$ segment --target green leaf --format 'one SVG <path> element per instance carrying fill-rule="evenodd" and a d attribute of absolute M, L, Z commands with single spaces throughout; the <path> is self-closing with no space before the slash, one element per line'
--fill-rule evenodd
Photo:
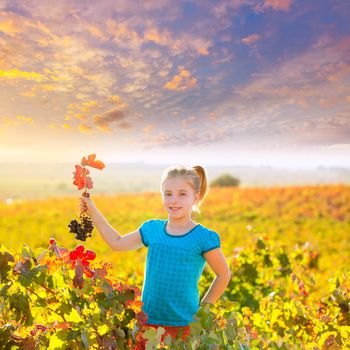
<path fill-rule="evenodd" d="M 70 306 L 70 312 L 70 313 L 65 316 L 66 320 L 70 322 L 77 322 L 75 323 L 83 322 L 83 320 L 76 309 L 72 307 L 69 304 L 66 304 Z"/>
<path fill-rule="evenodd" d="M 55 333 L 51 336 L 50 337 L 50 341 L 48 350 L 61 350 L 67 348 L 63 345 L 65 345 L 65 337 L 62 337 L 62 331 L 58 331 L 60 332 Z"/>
<path fill-rule="evenodd" d="M 143 338 L 147 340 L 146 343 L 146 350 L 152 349 L 156 349 L 156 347 L 160 342 L 161 336 L 165 333 L 165 329 L 163 327 L 159 327 L 156 329 L 152 327 L 150 327 L 144 331 L 143 334 Z"/>
<path fill-rule="evenodd" d="M 109 326 L 105 324 L 100 326 L 97 329 L 99 334 L 102 335 L 106 334 L 109 330 Z"/>

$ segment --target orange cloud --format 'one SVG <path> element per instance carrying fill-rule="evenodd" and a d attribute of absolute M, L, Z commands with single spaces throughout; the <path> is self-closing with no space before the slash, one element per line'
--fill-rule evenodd
<path fill-rule="evenodd" d="M 192 77 L 191 78 L 191 73 L 182 66 L 178 67 L 179 74 L 174 76 L 171 81 L 167 82 L 163 87 L 170 90 L 180 91 L 184 91 L 190 88 L 193 88 L 197 86 L 197 79 Z"/>
<path fill-rule="evenodd" d="M 175 40 L 170 31 L 166 30 L 161 31 L 157 28 L 153 27 L 147 29 L 144 34 L 144 40 L 153 42 L 158 45 L 167 46 L 174 54 L 178 54 L 182 52 L 186 51 L 190 49 L 194 50 L 200 55 L 205 56 L 209 55 L 209 47 L 213 45 L 212 40 L 209 40 L 198 37 L 194 37 L 187 33 L 177 36 Z"/>
<path fill-rule="evenodd" d="M 85 121 L 88 119 L 85 115 L 78 113 L 72 115 L 78 119 Z"/>
<path fill-rule="evenodd" d="M 137 48 L 141 46 L 143 42 L 143 40 L 137 32 L 133 30 L 125 23 L 121 22 L 117 22 L 111 19 L 107 19 L 107 33 L 113 37 L 113 41 L 117 44 L 123 47 L 130 47 Z"/>
<path fill-rule="evenodd" d="M 210 117 L 209 115 L 210 120 L 217 120 L 218 118 L 217 114 L 213 113 L 210 113 Z"/>
<path fill-rule="evenodd" d="M 183 127 L 186 127 L 191 124 L 195 122 L 197 118 L 194 116 L 192 116 L 186 119 L 182 120 L 182 122 L 181 122 Z"/>
<path fill-rule="evenodd" d="M 128 107 L 128 105 L 124 102 L 122 100 L 120 96 L 116 95 L 112 95 L 107 101 L 115 104 L 118 109 L 122 110 L 126 110 Z"/>
<path fill-rule="evenodd" d="M 55 130 L 59 128 L 55 125 L 56 124 L 51 123 L 47 125 L 50 126 L 48 127 Z"/>
<path fill-rule="evenodd" d="M 243 38 L 242 40 L 241 38 L 241 42 L 249 46 L 254 46 L 255 43 L 259 40 L 260 40 L 261 36 L 258 34 L 252 34 L 248 36 Z"/>
<path fill-rule="evenodd" d="M 99 106 L 97 101 L 93 100 L 91 101 L 85 101 L 81 103 L 71 103 L 68 105 L 68 109 L 71 110 L 78 110 L 84 113 L 87 113 L 93 110 L 96 110 Z M 76 115 L 77 117 L 77 114 Z"/>
<path fill-rule="evenodd" d="M 145 127 L 143 129 L 144 132 L 147 133 L 152 132 L 150 131 L 154 130 L 155 126 L 152 124 L 150 124 Z"/>
<path fill-rule="evenodd" d="M 119 125 L 118 123 L 119 128 L 124 129 L 122 130 L 130 131 L 132 128 L 131 124 L 126 121 L 121 122 Z"/>
<path fill-rule="evenodd" d="M 13 70 L 7 71 L 0 70 L 0 77 L 6 78 L 9 79 L 22 79 L 31 80 L 39 82 L 46 80 L 47 78 L 43 75 L 39 73 L 35 72 L 30 72 L 22 71 L 15 69 L 11 69 Z"/>
<path fill-rule="evenodd" d="M 101 115 L 95 115 L 93 118 L 93 122 L 96 127 L 102 131 L 106 131 L 109 132 L 113 130 L 110 128 L 110 124 L 116 122 L 121 122 L 119 126 L 124 129 L 129 129 L 132 127 L 127 122 L 123 121 L 126 117 L 124 113 L 121 111 L 117 109 L 113 109 L 104 113 Z"/>
<path fill-rule="evenodd" d="M 83 133 L 91 133 L 93 130 L 93 128 L 85 124 L 81 124 L 78 126 L 78 130 Z"/>
<path fill-rule="evenodd" d="M 66 129 L 67 130 L 72 130 L 73 129 L 72 126 L 66 123 L 65 122 L 62 126 L 62 128 Z"/>
<path fill-rule="evenodd" d="M 340 100 L 339 96 L 326 96 L 328 97 L 321 98 L 319 101 L 321 106 L 324 107 L 331 107 L 339 104 Z"/>
<path fill-rule="evenodd" d="M 92 36 L 99 39 L 103 41 L 106 41 L 108 39 L 106 35 L 95 25 L 93 24 L 91 24 L 87 26 L 88 31 L 89 31 Z"/>
<path fill-rule="evenodd" d="M 1 21 L 0 24 L 0 32 L 1 32 L 12 37 L 22 32 L 23 28 L 14 22 L 16 21 L 12 18 L 8 18 L 6 19 Z"/>
<path fill-rule="evenodd" d="M 23 121 L 26 123 L 31 124 L 35 123 L 34 122 L 33 118 L 30 117 L 18 116 L 17 115 L 16 119 Z"/>
<path fill-rule="evenodd" d="M 286 11 L 289 10 L 292 2 L 292 0 L 265 0 L 263 7 L 270 7 L 276 10 L 282 10 Z"/>
<path fill-rule="evenodd" d="M 59 86 L 57 86 L 50 84 L 42 84 L 38 85 L 32 86 L 30 90 L 22 92 L 20 92 L 21 95 L 27 97 L 31 98 L 35 97 L 38 93 L 55 91 L 59 91 Z"/>
<path fill-rule="evenodd" d="M 6 116 L 1 118 L 3 126 L 14 126 L 26 124 L 34 125 L 35 123 L 35 121 L 30 117 L 21 116 L 17 116 L 13 118 L 7 117 Z"/>
<path fill-rule="evenodd" d="M 164 46 L 168 45 L 173 41 L 170 33 L 168 30 L 164 30 L 162 33 L 156 28 L 151 28 L 147 30 L 146 30 L 144 34 L 144 39 L 148 41 L 152 41 L 157 44 L 160 45 Z"/>
<path fill-rule="evenodd" d="M 112 130 L 109 126 L 105 125 L 102 125 L 104 126 L 99 125 L 98 127 L 97 125 L 97 129 L 98 129 L 103 132 L 106 133 L 111 133 L 113 132 L 113 128 Z"/>
<path fill-rule="evenodd" d="M 81 110 L 84 112 L 90 112 L 90 111 L 95 109 L 99 106 L 98 105 L 97 101 L 86 101 L 82 103 Z"/>

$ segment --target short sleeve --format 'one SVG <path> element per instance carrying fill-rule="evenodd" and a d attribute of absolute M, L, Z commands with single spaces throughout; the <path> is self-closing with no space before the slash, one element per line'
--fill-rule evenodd
<path fill-rule="evenodd" d="M 202 254 L 203 254 L 207 252 L 216 248 L 221 247 L 221 243 L 219 234 L 217 232 L 213 231 L 208 231 L 204 238 L 203 245 Z"/>
<path fill-rule="evenodd" d="M 142 242 L 144 245 L 144 246 L 148 247 L 149 243 L 149 237 L 150 227 L 152 220 L 147 220 L 149 221 L 145 221 L 142 225 L 140 225 L 138 229 L 140 233 L 142 241 Z"/>

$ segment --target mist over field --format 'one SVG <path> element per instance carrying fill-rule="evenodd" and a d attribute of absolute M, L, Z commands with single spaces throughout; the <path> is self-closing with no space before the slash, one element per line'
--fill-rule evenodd
<path fill-rule="evenodd" d="M 72 183 L 73 179 L 74 163 L 55 163 L 51 164 L 37 163 L 0 163 L 0 200 L 5 201 L 11 199 L 39 199 L 56 196 L 80 195 L 76 188 Z M 209 180 L 209 183 L 219 176 L 227 173 L 239 178 L 241 182 L 240 187 L 275 187 L 299 185 L 344 184 L 350 184 L 350 169 L 345 167 L 319 167 L 307 169 L 291 169 L 280 167 L 263 166 L 257 167 L 240 165 L 242 166 L 205 166 Z M 164 164 L 147 164 L 139 161 L 138 163 L 117 163 L 107 164 L 103 170 L 92 169 L 90 174 L 94 184 L 90 194 L 137 193 L 147 191 L 158 191 L 162 172 L 168 165 Z"/>

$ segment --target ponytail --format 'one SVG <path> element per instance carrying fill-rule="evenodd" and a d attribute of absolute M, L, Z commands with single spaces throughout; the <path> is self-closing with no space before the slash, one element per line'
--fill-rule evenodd
<path fill-rule="evenodd" d="M 205 170 L 202 166 L 196 165 L 191 168 L 194 169 L 195 173 L 198 174 L 199 180 L 199 199 L 198 204 L 195 204 L 193 210 L 199 213 L 201 212 L 200 209 L 201 204 L 203 203 L 204 199 L 207 194 L 209 190 L 209 187 L 207 181 L 207 176 Z"/>

